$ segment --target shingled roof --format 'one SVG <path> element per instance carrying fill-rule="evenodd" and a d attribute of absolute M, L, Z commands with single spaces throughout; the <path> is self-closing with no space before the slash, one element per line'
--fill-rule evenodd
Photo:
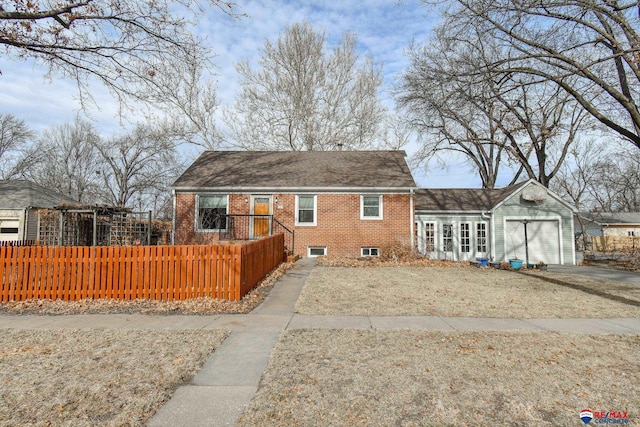
<path fill-rule="evenodd" d="M 0 183 L 0 209 L 23 209 L 29 207 L 48 208 L 52 208 L 66 202 L 73 202 L 72 198 L 47 188 L 26 180 L 2 180 Z"/>
<path fill-rule="evenodd" d="M 243 151 L 205 151 L 176 181 L 172 187 L 179 190 L 252 188 L 313 188 L 317 189 L 364 188 L 393 188 L 402 189 L 415 188 L 416 185 L 405 159 L 406 155 L 405 151 L 319 151 L 285 152 Z"/>
<path fill-rule="evenodd" d="M 511 194 L 528 182 L 523 182 L 499 189 L 421 189 L 416 191 L 415 207 L 416 211 L 486 211 L 490 210 Z"/>
<path fill-rule="evenodd" d="M 587 220 L 601 225 L 626 224 L 640 224 L 640 212 L 582 212 L 578 215 Z"/>

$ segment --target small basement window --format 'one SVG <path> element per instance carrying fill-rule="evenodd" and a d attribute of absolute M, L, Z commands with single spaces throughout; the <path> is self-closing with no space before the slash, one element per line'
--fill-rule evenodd
<path fill-rule="evenodd" d="M 327 251 L 327 247 L 308 247 L 308 257 L 326 256 Z"/>
<path fill-rule="evenodd" d="M 365 247 L 361 248 L 361 256 L 365 257 L 370 256 L 375 256 L 375 257 L 379 256 L 379 248 L 375 247 Z"/>

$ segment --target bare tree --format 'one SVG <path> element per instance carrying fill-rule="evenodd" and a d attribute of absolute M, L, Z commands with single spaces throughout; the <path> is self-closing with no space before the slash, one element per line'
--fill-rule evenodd
<path fill-rule="evenodd" d="M 496 99 L 500 101 L 505 111 L 520 127 L 520 132 L 512 133 L 506 131 L 500 121 L 498 124 L 504 132 L 509 144 L 505 146 L 511 157 L 515 158 L 529 178 L 535 179 L 543 185 L 548 187 L 551 181 L 559 171 L 584 124 L 585 118 L 584 110 L 569 96 L 556 87 L 552 87 L 544 82 L 531 85 L 526 82 L 518 82 L 514 88 L 506 94 L 496 94 Z"/>
<path fill-rule="evenodd" d="M 603 156 L 594 166 L 594 179 L 590 191 L 591 196 L 595 201 L 595 210 L 608 212 L 631 211 L 640 211 L 640 160 L 636 154 L 623 149 L 613 152 L 611 156 Z"/>
<path fill-rule="evenodd" d="M 85 203 L 94 203 L 100 200 L 100 175 L 102 167 L 102 162 L 96 147 L 102 143 L 100 137 L 92 124 L 76 116 L 74 123 L 66 123 L 43 131 L 37 141 L 28 151 L 22 160 L 25 165 L 24 175 L 35 182 L 69 196 L 75 200 Z"/>
<path fill-rule="evenodd" d="M 224 139 L 217 126 L 219 102 L 213 77 L 203 65 L 199 58 L 193 58 L 191 63 L 184 62 L 179 65 L 181 76 L 180 81 L 176 82 L 175 75 L 169 74 L 157 76 L 155 89 L 147 94 L 150 104 L 156 106 L 161 113 L 159 118 L 157 113 L 147 112 L 147 122 L 152 123 L 161 122 L 164 129 L 170 128 L 170 132 L 176 136 L 180 135 L 184 140 L 196 146 L 211 150 L 218 149 Z"/>
<path fill-rule="evenodd" d="M 148 209 L 161 204 L 161 200 L 171 183 L 183 169 L 182 162 L 177 152 L 179 141 L 171 129 L 155 128 L 139 125 L 132 131 L 124 135 L 101 140 L 96 147 L 100 154 L 100 159 L 103 163 L 102 178 L 105 193 L 104 201 L 115 206 Z"/>
<path fill-rule="evenodd" d="M 636 146 L 640 148 L 640 111 L 638 105 L 640 93 L 640 46 L 638 1 L 581 1 L 547 0 L 535 1 L 485 0 L 451 0 L 446 9 L 444 26 L 456 32 L 459 41 L 467 46 L 472 46 L 478 33 L 491 38 L 504 50 L 502 55 L 478 71 L 479 76 L 488 74 L 502 78 L 517 76 L 528 76 L 535 80 L 547 81 L 557 85 L 572 97 L 599 122 Z M 429 0 L 422 0 L 426 3 L 433 3 Z"/>
<path fill-rule="evenodd" d="M 375 66 L 370 58 L 360 61 L 355 49 L 356 40 L 354 34 L 345 34 L 340 45 L 329 53 L 325 52 L 325 35 L 304 22 L 287 27 L 275 43 L 266 41 L 256 70 L 247 62 L 239 63 L 237 68 L 241 78 L 242 91 L 237 97 L 234 109 L 227 114 L 226 121 L 232 130 L 233 138 L 240 147 L 251 149 L 282 150 L 333 150 L 342 147 L 353 149 L 370 147 L 379 135 L 379 125 L 385 113 L 377 94 L 382 81 L 380 70 Z"/>
<path fill-rule="evenodd" d="M 404 74 L 397 89 L 397 98 L 400 108 L 405 112 L 407 123 L 420 134 L 420 146 L 412 161 L 416 167 L 427 166 L 429 162 L 439 159 L 441 152 L 455 152 L 461 154 L 480 176 L 483 188 L 494 188 L 504 154 L 503 148 L 507 142 L 497 123 L 504 120 L 504 115 L 497 101 L 491 98 L 486 92 L 486 88 L 481 85 L 474 86 L 457 77 L 462 60 L 452 54 L 454 48 L 440 29 L 432 43 L 424 46 L 412 46 L 409 51 L 410 65 Z M 507 123 L 501 125 L 506 129 Z"/>
<path fill-rule="evenodd" d="M 183 66 L 196 63 L 206 66 L 212 55 L 203 40 L 194 35 L 190 28 L 204 12 L 207 5 L 234 16 L 235 3 L 229 1 L 211 0 L 200 2 L 196 0 L 147 0 L 125 1 L 91 0 L 55 0 L 47 2 L 29 1 L 4 2 L 0 6 L 0 43 L 10 58 L 19 59 L 31 58 L 47 67 L 49 74 L 76 80 L 82 105 L 92 100 L 89 83 L 94 79 L 102 83 L 124 105 L 128 100 L 157 101 L 158 93 L 167 88 L 160 82 L 170 80 L 177 86 L 182 85 L 190 71 Z"/>
<path fill-rule="evenodd" d="M 547 186 L 562 164 L 584 121 L 584 112 L 572 98 L 550 84 L 524 77 L 514 78 L 496 78 L 486 67 L 503 53 L 501 48 L 481 34 L 475 34 L 473 43 L 461 43 L 459 29 L 442 26 L 436 30 L 435 35 L 429 43 L 420 47 L 413 46 L 410 51 L 411 65 L 405 72 L 398 90 L 398 100 L 412 126 L 422 133 L 422 145 L 416 156 L 418 161 L 427 162 L 443 151 L 461 153 L 479 174 L 484 187 L 493 188 L 503 163 L 507 160 L 514 169 L 512 184 L 523 173 Z"/>
<path fill-rule="evenodd" d="M 593 197 L 593 192 L 597 186 L 597 181 L 598 177 L 596 171 L 598 163 L 604 159 L 612 157 L 612 153 L 604 142 L 599 142 L 591 140 L 573 146 L 568 155 L 566 163 L 564 162 L 551 186 L 552 190 L 573 204 L 576 208 L 585 211 L 595 209 L 595 201 Z"/>
<path fill-rule="evenodd" d="M 0 179 L 9 179 L 18 176 L 21 172 L 20 158 L 24 155 L 22 153 L 26 148 L 28 143 L 35 135 L 25 122 L 11 114 L 0 114 Z"/>

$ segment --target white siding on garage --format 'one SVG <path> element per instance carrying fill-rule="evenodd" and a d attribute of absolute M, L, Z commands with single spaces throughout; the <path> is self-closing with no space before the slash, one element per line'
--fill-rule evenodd
<path fill-rule="evenodd" d="M 559 264 L 562 262 L 561 257 L 561 245 L 559 220 L 534 220 L 527 223 L 527 235 L 528 257 L 529 263 L 535 264 L 542 261 L 548 264 Z M 521 220 L 507 220 L 505 226 L 505 253 L 510 258 L 516 257 L 525 261 L 526 255 L 524 225 Z"/>

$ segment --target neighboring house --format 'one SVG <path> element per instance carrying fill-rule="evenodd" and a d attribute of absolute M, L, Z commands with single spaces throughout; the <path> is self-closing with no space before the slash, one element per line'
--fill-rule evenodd
<path fill-rule="evenodd" d="M 577 214 L 575 220 L 576 234 L 578 243 L 587 250 L 604 251 L 610 251 L 636 249 L 640 246 L 640 212 L 621 212 L 617 213 L 607 212 L 582 212 Z"/>
<path fill-rule="evenodd" d="M 207 151 L 200 156 L 172 186 L 174 193 L 174 244 L 205 243 L 223 239 L 259 238 L 285 228 L 295 232 L 295 241 L 288 244 L 289 249 L 302 256 L 334 255 L 352 257 L 378 255 L 385 246 L 401 243 L 410 246 L 414 232 L 413 196 L 416 186 L 407 163 L 405 151 L 345 151 L 269 152 Z"/>
<path fill-rule="evenodd" d="M 548 264 L 575 264 L 574 226 L 573 222 L 574 208 L 559 197 L 534 180 L 524 182 L 500 189 L 422 189 L 417 191 L 415 204 L 416 216 L 417 246 L 419 250 L 434 258 L 462 261 L 474 260 L 478 257 L 488 258 L 494 262 L 503 262 L 513 258 L 526 259 L 526 245 L 528 249 L 528 263 L 544 262 Z M 525 246 L 525 222 L 527 237 Z"/>
<path fill-rule="evenodd" d="M 52 208 L 66 202 L 74 202 L 71 198 L 52 190 L 26 180 L 5 180 L 0 182 L 0 241 L 38 240 L 38 208 Z"/>
<path fill-rule="evenodd" d="M 606 212 L 580 212 L 576 222 L 576 230 L 581 233 L 583 226 L 585 232 L 591 236 L 622 237 L 640 237 L 640 212 L 622 212 L 618 213 Z"/>

